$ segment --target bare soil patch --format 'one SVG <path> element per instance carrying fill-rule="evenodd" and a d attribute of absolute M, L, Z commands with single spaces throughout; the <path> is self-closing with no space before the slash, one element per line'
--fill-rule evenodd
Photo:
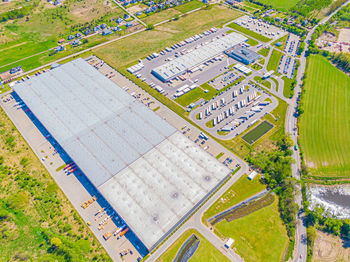
<path fill-rule="evenodd" d="M 350 28 L 341 28 L 343 29 L 339 29 L 338 43 L 339 42 L 341 42 L 350 43 Z"/>
<path fill-rule="evenodd" d="M 350 261 L 350 248 L 344 248 L 346 245 L 341 238 L 337 237 L 318 231 L 317 230 L 317 235 L 314 244 L 313 260 L 311 261 L 318 262 L 323 262 L 344 261 Z M 348 245 L 349 247 L 349 242 Z"/>

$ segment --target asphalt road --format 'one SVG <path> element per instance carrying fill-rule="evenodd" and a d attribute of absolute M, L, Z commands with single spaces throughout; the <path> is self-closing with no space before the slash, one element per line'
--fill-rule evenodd
<path fill-rule="evenodd" d="M 295 93 L 288 108 L 286 119 L 285 127 L 287 133 L 290 133 L 294 143 L 297 144 L 298 133 L 297 120 L 295 114 L 298 106 L 298 102 L 300 91 L 301 93 L 302 77 L 304 76 L 306 63 L 306 58 L 305 54 L 308 48 L 308 44 L 311 38 L 311 37 L 317 26 L 325 23 L 344 6 L 350 3 L 350 0 L 349 0 L 332 13 L 326 17 L 308 33 L 305 42 L 305 49 L 301 56 L 300 61 L 300 65 L 297 74 L 297 84 L 295 89 Z M 296 228 L 296 243 L 294 259 L 295 262 L 300 261 L 306 261 L 307 256 L 307 252 L 306 229 L 304 222 L 305 222 L 305 215 L 301 208 L 299 213 Z M 292 174 L 294 178 L 300 179 L 300 160 L 299 151 L 294 150 L 292 156 L 295 162 L 292 166 Z M 300 187 L 298 187 L 296 194 L 296 201 L 300 208 L 302 206 L 302 197 Z"/>
<path fill-rule="evenodd" d="M 223 254 L 232 261 L 243 261 L 232 249 L 228 249 L 224 247 L 224 242 L 213 233 L 208 227 L 203 224 L 201 219 L 204 213 L 217 199 L 221 197 L 224 192 L 231 186 L 244 174 L 248 171 L 248 167 L 246 163 L 241 159 L 241 169 L 225 184 L 204 204 L 199 208 L 195 214 L 187 221 L 172 235 L 168 238 L 166 242 L 161 245 L 153 254 L 151 254 L 147 261 L 155 261 L 185 232 L 190 229 L 196 229 L 200 233 L 213 245 Z"/>

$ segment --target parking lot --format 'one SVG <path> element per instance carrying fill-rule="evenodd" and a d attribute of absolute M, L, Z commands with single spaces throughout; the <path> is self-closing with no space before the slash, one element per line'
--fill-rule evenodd
<path fill-rule="evenodd" d="M 134 74 L 155 89 L 169 98 L 174 99 L 174 94 L 181 88 L 185 86 L 195 88 L 213 79 L 229 69 L 229 66 L 238 62 L 222 53 L 209 61 L 205 61 L 199 66 L 179 76 L 167 83 L 163 82 L 150 73 L 153 69 L 170 61 L 197 48 L 203 44 L 207 43 L 218 37 L 222 37 L 231 28 L 225 28 L 221 29 L 213 28 L 200 34 L 199 34 L 171 46 L 165 48 L 158 53 L 151 54 L 144 59 L 140 59 L 138 64 L 131 67 L 129 72 Z M 255 52 L 256 51 L 260 50 L 254 47 Z"/>
<path fill-rule="evenodd" d="M 230 70 L 229 70 L 210 81 L 207 83 L 217 90 L 220 90 L 224 88 L 229 85 L 238 80 L 242 77 L 242 74 L 232 69 Z"/>
<path fill-rule="evenodd" d="M 295 72 L 296 61 L 295 59 L 297 55 L 297 51 L 299 46 L 300 40 L 299 36 L 298 36 L 294 34 L 289 34 L 288 37 L 286 44 L 284 48 L 284 54 L 281 59 L 279 64 L 278 71 L 280 73 L 285 75 L 289 78 L 292 79 Z"/>
<path fill-rule="evenodd" d="M 250 84 L 246 85 L 241 84 L 231 88 L 227 91 L 207 102 L 195 109 L 190 114 L 190 118 L 212 135 L 222 139 L 232 139 L 241 133 L 272 110 L 277 107 L 278 103 L 277 99 L 265 92 L 254 87 Z M 218 131 L 224 131 L 224 136 L 218 134 Z"/>
<path fill-rule="evenodd" d="M 284 30 L 273 25 L 271 25 L 267 23 L 261 19 L 253 19 L 253 18 L 246 15 L 236 19 L 234 22 L 239 25 L 266 37 L 271 39 L 276 40 L 287 34 L 288 33 Z"/>

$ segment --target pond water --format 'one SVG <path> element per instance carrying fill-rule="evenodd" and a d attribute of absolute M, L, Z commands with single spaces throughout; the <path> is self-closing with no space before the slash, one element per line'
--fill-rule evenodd
<path fill-rule="evenodd" d="M 326 186 L 314 185 L 309 187 L 309 194 L 310 208 L 313 209 L 317 205 L 321 205 L 325 208 L 328 213 L 341 219 L 350 219 L 350 185 Z"/>

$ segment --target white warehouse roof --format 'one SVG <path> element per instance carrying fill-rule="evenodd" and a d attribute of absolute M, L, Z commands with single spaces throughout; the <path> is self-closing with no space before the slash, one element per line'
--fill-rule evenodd
<path fill-rule="evenodd" d="M 77 59 L 15 86 L 16 92 L 51 134 L 140 239 L 148 249 L 152 249 L 179 225 L 186 216 L 226 178 L 230 170 L 179 132 L 155 113 L 128 94 L 113 82 L 105 77 L 82 59 Z"/>
<path fill-rule="evenodd" d="M 190 69 L 199 65 L 204 62 L 209 60 L 225 51 L 230 48 L 247 40 L 246 36 L 233 32 L 231 33 L 219 38 L 220 39 L 215 38 L 210 42 L 201 46 L 200 47 L 177 58 L 163 65 L 157 67 L 152 70 L 152 73 L 159 77 L 164 81 L 168 81 Z"/>

